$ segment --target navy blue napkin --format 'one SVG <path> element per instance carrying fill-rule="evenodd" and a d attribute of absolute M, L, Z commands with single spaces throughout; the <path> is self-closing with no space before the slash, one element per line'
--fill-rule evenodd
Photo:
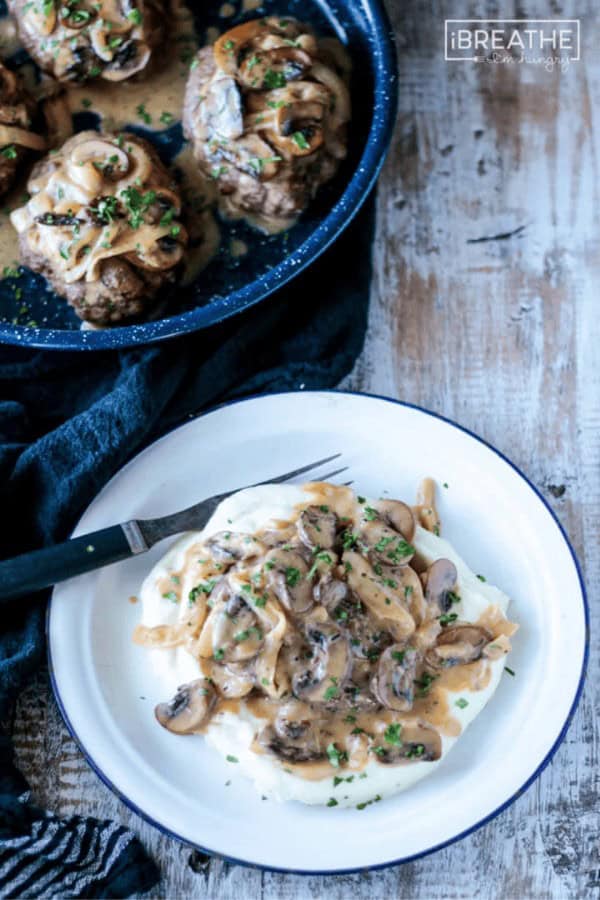
<path fill-rule="evenodd" d="M 257 393 L 334 387 L 351 368 L 363 344 L 368 306 L 373 208 L 371 201 L 342 238 L 306 273 L 265 302 L 232 321 L 205 331 L 151 347 L 117 352 L 75 354 L 0 347 L 0 495 L 5 527 L 0 544 L 0 557 L 4 558 L 64 539 L 95 494 L 123 464 L 149 442 L 190 415 L 225 400 Z M 61 820 L 31 803 L 25 778 L 14 768 L 10 740 L 0 733 L 0 897 L 123 897 L 148 890 L 158 879 L 158 871 L 133 834 L 115 823 L 79 817 Z M 46 593 L 7 604 L 3 609 L 0 642 L 0 718 L 9 718 L 20 689 L 45 658 L 44 615 Z"/>

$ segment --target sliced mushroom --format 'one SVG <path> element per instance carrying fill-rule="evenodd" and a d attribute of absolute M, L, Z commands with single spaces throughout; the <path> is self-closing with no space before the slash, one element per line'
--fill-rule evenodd
<path fill-rule="evenodd" d="M 263 554 L 267 547 L 251 535 L 228 531 L 214 533 L 206 542 L 206 549 L 213 560 L 225 563 L 231 563 L 252 558 Z"/>
<path fill-rule="evenodd" d="M 399 744 L 393 745 L 383 741 L 379 747 L 376 756 L 377 761 L 384 764 L 394 764 L 406 762 L 433 761 L 440 759 L 442 747 L 440 735 L 433 727 L 423 722 L 402 723 L 400 733 Z"/>
<path fill-rule="evenodd" d="M 312 579 L 308 578 L 309 570 L 307 563 L 298 551 L 276 548 L 269 551 L 265 558 L 264 567 L 267 584 L 273 591 L 283 606 L 295 615 L 307 612 L 313 605 Z"/>
<path fill-rule="evenodd" d="M 306 34 L 306 40 L 294 41 L 300 31 L 293 19 L 283 20 L 273 17 L 266 19 L 254 19 L 241 24 L 222 34 L 213 45 L 214 60 L 220 70 L 237 78 L 247 90 L 261 90 L 282 87 L 287 82 L 300 78 L 312 65 L 311 51 L 316 54 L 317 46 L 312 36 Z"/>
<path fill-rule="evenodd" d="M 351 655 L 348 641 L 338 629 L 327 623 L 316 622 L 309 625 L 306 632 L 312 655 L 303 670 L 295 674 L 292 681 L 293 692 L 295 696 L 312 703 L 333 703 L 340 698 L 343 687 L 351 666 Z"/>
<path fill-rule="evenodd" d="M 424 599 L 423 585 L 418 575 L 410 565 L 403 566 L 377 566 L 377 573 L 384 585 L 398 594 L 406 604 L 413 618 L 417 624 L 421 624 L 425 618 L 427 609 Z"/>
<path fill-rule="evenodd" d="M 256 614 L 248 605 L 242 596 L 235 594 L 227 600 L 221 612 L 214 621 L 212 632 L 212 640 L 215 657 L 220 659 L 227 663 L 241 663 L 254 658 L 260 653 L 264 643 L 264 633 Z"/>
<path fill-rule="evenodd" d="M 110 164 L 119 169 L 121 175 L 129 170 L 129 158 L 127 152 L 119 147 L 111 141 L 96 137 L 76 145 L 72 150 L 70 156 L 70 160 L 75 166 L 80 166 L 88 162 L 96 162 L 102 165 L 108 162 L 109 158 L 114 161 Z"/>
<path fill-rule="evenodd" d="M 112 59 L 110 63 L 103 68 L 102 73 L 103 79 L 111 81 L 122 81 L 143 70 L 148 64 L 151 54 L 151 49 L 146 45 L 137 41 L 130 40 L 122 45 Z"/>
<path fill-rule="evenodd" d="M 455 565 L 449 560 L 441 558 L 435 561 L 428 569 L 426 578 L 425 599 L 428 605 L 435 609 L 439 609 L 440 613 L 446 613 L 450 608 L 452 604 L 449 594 L 455 590 L 458 576 Z"/>
<path fill-rule="evenodd" d="M 333 618 L 336 618 L 335 613 L 340 606 L 344 605 L 349 595 L 349 590 L 347 584 L 343 581 L 339 579 L 331 577 L 332 578 L 324 578 L 319 581 L 314 590 L 314 595 L 315 599 L 320 605 L 324 606 Z"/>
<path fill-rule="evenodd" d="M 395 644 L 385 650 L 379 661 L 377 670 L 372 680 L 372 691 L 383 706 L 398 711 L 407 711 L 412 708 L 414 699 L 414 682 L 416 674 L 416 667 L 420 660 L 420 655 L 416 649 L 399 644 Z"/>
<path fill-rule="evenodd" d="M 368 561 L 358 553 L 353 551 L 346 551 L 343 555 L 343 561 L 348 567 L 347 580 L 350 587 L 366 607 L 376 618 L 384 623 L 386 628 L 398 642 L 415 633 L 415 621 L 406 607 L 404 599 L 400 597 L 397 591 L 390 588 L 377 576 Z"/>
<path fill-rule="evenodd" d="M 370 521 L 363 522 L 360 533 L 362 540 L 368 548 L 369 559 L 374 563 L 382 565 L 402 566 L 408 564 L 415 554 L 415 549 L 399 532 L 385 524 L 382 520 L 377 518 Z"/>
<path fill-rule="evenodd" d="M 394 500 L 383 500 L 376 503 L 376 508 L 382 519 L 403 536 L 407 542 L 412 541 L 414 536 L 416 524 L 414 515 L 410 507 L 406 504 L 400 501 Z"/>
<path fill-rule="evenodd" d="M 240 82 L 248 90 L 267 90 L 271 88 L 280 88 L 288 82 L 300 79 L 312 67 L 312 60 L 310 55 L 299 47 L 282 46 L 267 50 L 259 50 L 255 53 L 247 56 L 240 62 L 237 75 Z"/>
<path fill-rule="evenodd" d="M 189 734 L 199 731 L 206 722 L 216 701 L 216 693 L 209 679 L 201 678 L 179 687 L 176 694 L 170 701 L 158 704 L 155 708 L 155 716 L 159 723 L 168 730 L 178 734 Z"/>
<path fill-rule="evenodd" d="M 325 758 L 325 742 L 322 738 L 317 722 L 310 718 L 310 714 L 305 705 L 295 702 L 291 702 L 282 708 L 274 724 L 264 728 L 258 736 L 258 743 L 272 754 L 289 763 L 302 763 L 315 761 Z"/>
<path fill-rule="evenodd" d="M 456 625 L 442 630 L 437 639 L 436 646 L 427 651 L 425 661 L 430 668 L 437 669 L 442 669 L 473 662 L 481 657 L 483 649 L 492 637 L 486 630 L 478 626 L 468 625 Z"/>
<path fill-rule="evenodd" d="M 337 524 L 337 516 L 326 507 L 313 505 L 306 508 L 300 515 L 297 526 L 299 537 L 303 544 L 311 550 L 317 547 L 321 549 L 332 549 L 335 543 Z"/>

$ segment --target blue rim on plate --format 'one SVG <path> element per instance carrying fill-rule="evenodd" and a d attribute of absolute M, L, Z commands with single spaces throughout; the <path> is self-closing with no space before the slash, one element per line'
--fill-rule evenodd
<path fill-rule="evenodd" d="M 310 876 L 352 874 L 367 871 L 375 871 L 423 858 L 470 835 L 494 819 L 520 797 L 541 774 L 552 759 L 563 740 L 570 725 L 582 695 L 588 663 L 590 635 L 590 616 L 586 590 L 579 562 L 570 540 L 551 506 L 533 483 L 513 462 L 494 446 L 470 430 L 447 417 L 414 404 L 381 395 L 352 391 L 323 390 L 317 393 L 341 394 L 369 397 L 412 409 L 450 425 L 474 439 L 498 456 L 525 482 L 542 503 L 553 520 L 570 552 L 578 577 L 584 607 L 585 639 L 581 670 L 577 688 L 572 704 L 563 726 L 553 745 L 535 771 L 515 793 L 488 815 L 460 833 L 419 853 L 366 867 L 314 870 L 308 871 L 262 865 L 246 860 L 228 856 L 183 838 L 147 814 L 123 794 L 100 769 L 81 742 L 64 708 L 55 678 L 49 640 L 49 623 L 51 611 L 52 596 L 47 604 L 46 623 L 47 655 L 50 679 L 55 699 L 65 723 L 86 761 L 104 784 L 130 809 L 162 833 L 196 850 L 225 860 L 233 864 L 269 871 Z M 204 412 L 203 416 L 225 407 L 234 406 L 265 395 L 258 394 L 212 407 Z M 298 392 L 274 392 L 273 396 L 282 396 Z"/>
<path fill-rule="evenodd" d="M 320 256 L 342 232 L 358 211 L 370 192 L 382 166 L 391 137 L 396 116 L 397 102 L 397 65 L 394 35 L 382 0 L 363 0 L 361 5 L 369 37 L 373 84 L 373 103 L 372 120 L 363 151 L 348 184 L 329 212 L 301 244 L 272 268 L 242 287 L 224 296 L 217 296 L 207 304 L 164 319 L 101 330 L 66 330 L 11 324 L 0 321 L 0 343 L 44 349 L 71 350 L 95 350 L 116 349 L 153 343 L 214 325 L 263 300 L 292 279 Z"/>

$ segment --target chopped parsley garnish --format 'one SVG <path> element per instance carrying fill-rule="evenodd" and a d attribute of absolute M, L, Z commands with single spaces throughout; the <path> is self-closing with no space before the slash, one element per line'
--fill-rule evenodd
<path fill-rule="evenodd" d="M 515 674 L 514 670 L 513 670 L 507 666 L 505 666 L 504 671 L 505 671 L 510 675 L 514 677 L 515 675 Z"/>
<path fill-rule="evenodd" d="M 365 506 L 364 512 L 364 516 L 367 521 L 372 521 L 378 518 L 378 514 L 377 510 L 369 506 Z"/>
<path fill-rule="evenodd" d="M 326 747 L 326 752 L 331 765 L 335 768 L 339 768 L 342 762 L 347 761 L 347 752 L 338 750 L 333 742 Z"/>
<path fill-rule="evenodd" d="M 433 683 L 439 676 L 424 672 L 420 679 L 415 679 L 414 682 L 419 690 L 419 696 L 422 697 L 427 696 Z"/>
<path fill-rule="evenodd" d="M 392 651 L 391 655 L 393 659 L 399 663 L 402 663 L 404 660 L 406 650 L 401 650 L 403 651 Z"/>
<path fill-rule="evenodd" d="M 175 591 L 170 591 L 162 594 L 163 598 L 169 600 L 173 602 L 177 602 L 177 595 Z"/>
<path fill-rule="evenodd" d="M 143 194 L 134 187 L 128 187 L 120 192 L 125 207 L 129 215 L 129 223 L 132 228 L 137 229 L 144 223 L 144 214 L 152 205 L 156 200 L 156 192 L 151 190 Z"/>
<path fill-rule="evenodd" d="M 353 548 L 357 543 L 358 539 L 358 535 L 354 534 L 349 531 L 344 531 L 342 535 L 342 539 L 343 549 L 348 550 Z"/>
<path fill-rule="evenodd" d="M 390 559 L 397 565 L 403 558 L 416 552 L 414 547 L 409 543 L 403 539 L 398 541 L 396 548 L 387 553 L 387 557 Z"/>
<path fill-rule="evenodd" d="M 401 746 L 402 743 L 401 738 L 402 725 L 399 723 L 391 723 L 386 729 L 384 733 L 384 740 L 388 743 L 394 746 Z"/>
<path fill-rule="evenodd" d="M 292 134 L 292 139 L 299 149 L 306 150 L 310 148 L 310 142 L 306 138 L 303 132 L 297 131 Z"/>
<path fill-rule="evenodd" d="M 335 699 L 339 696 L 339 689 L 337 685 L 337 679 L 333 677 L 330 678 L 332 684 L 326 690 L 324 693 L 324 699 L 327 701 Z"/>
<path fill-rule="evenodd" d="M 231 763 L 238 763 L 239 761 L 237 757 L 228 754 L 226 757 L 226 760 Z"/>
<path fill-rule="evenodd" d="M 451 613 L 449 614 L 445 614 L 438 616 L 438 620 L 443 627 L 457 620 L 458 616 L 456 613 Z"/>
<path fill-rule="evenodd" d="M 467 700 L 466 699 L 461 697 L 455 701 L 455 704 L 458 708 L 463 709 L 467 707 L 469 705 Z"/>
<path fill-rule="evenodd" d="M 261 630 L 257 626 L 253 626 L 245 630 L 239 632 L 234 635 L 234 640 L 239 643 L 243 642 L 249 639 L 250 637 L 255 636 L 257 640 L 262 640 L 263 635 Z"/>
<path fill-rule="evenodd" d="M 268 90 L 286 87 L 286 77 L 281 72 L 277 72 L 271 69 L 268 69 L 265 74 L 264 79 L 264 85 Z"/>
<path fill-rule="evenodd" d="M 338 801 L 334 798 L 333 797 L 328 800 L 327 804 L 327 807 L 334 807 L 338 805 Z"/>
<path fill-rule="evenodd" d="M 166 111 L 163 111 L 160 116 L 160 121 L 162 124 L 169 125 L 173 122 L 175 117 L 170 113 Z"/>
<path fill-rule="evenodd" d="M 222 660 L 224 658 L 225 652 L 223 648 L 218 648 L 214 653 L 213 658 L 218 661 Z"/>
<path fill-rule="evenodd" d="M 8 159 L 16 159 L 17 155 L 17 151 L 15 146 L 16 145 L 12 144 L 5 147 L 0 151 L 2 156 Z"/>
<path fill-rule="evenodd" d="M 136 108 L 136 112 L 139 118 L 146 124 L 151 124 L 152 120 L 151 115 L 147 111 L 144 104 L 139 104 Z"/>
<path fill-rule="evenodd" d="M 188 595 L 188 601 L 190 605 L 196 602 L 198 595 L 202 593 L 208 595 L 211 593 L 218 579 L 213 579 L 197 585 L 191 589 Z"/>
<path fill-rule="evenodd" d="M 477 578 L 482 582 L 486 582 L 487 579 L 483 575 L 479 574 L 477 574 Z"/>
<path fill-rule="evenodd" d="M 135 25 L 139 25 L 142 23 L 143 19 L 141 12 L 137 9 L 132 9 L 127 15 L 128 20 Z"/>
<path fill-rule="evenodd" d="M 326 514 L 329 513 L 330 509 L 329 506 L 325 505 L 320 505 L 319 508 L 320 511 Z"/>
<path fill-rule="evenodd" d="M 454 592 L 448 591 L 445 596 L 448 603 L 451 605 L 457 604 L 461 602 L 461 598 Z"/>
<path fill-rule="evenodd" d="M 293 587 L 297 584 L 301 576 L 301 573 L 299 569 L 294 567 L 287 567 L 285 571 L 285 577 L 287 586 Z"/>
<path fill-rule="evenodd" d="M 102 223 L 108 225 L 114 220 L 118 207 L 118 203 L 117 198 L 110 196 L 100 198 L 95 206 L 89 208 L 91 213 Z"/>
<path fill-rule="evenodd" d="M 374 549 L 381 553 L 386 547 L 394 541 L 394 537 L 383 537 L 375 544 Z"/>
<path fill-rule="evenodd" d="M 315 557 L 315 561 L 313 565 L 305 577 L 308 579 L 312 578 L 318 569 L 318 562 L 321 561 L 328 565 L 332 564 L 333 560 L 330 554 L 326 552 L 318 552 Z"/>
<path fill-rule="evenodd" d="M 273 163 L 281 161 L 283 157 L 276 155 L 269 157 L 255 157 L 250 159 L 249 162 L 250 167 L 256 172 L 260 174 L 262 171 L 264 166 L 269 163 Z"/>
<path fill-rule="evenodd" d="M 421 743 L 415 745 L 411 747 L 407 754 L 406 753 L 407 758 L 416 758 L 420 757 L 424 754 L 425 750 L 425 746 Z"/>

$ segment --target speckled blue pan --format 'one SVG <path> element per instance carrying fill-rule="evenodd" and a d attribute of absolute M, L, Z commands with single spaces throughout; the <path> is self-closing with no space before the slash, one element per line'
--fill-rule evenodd
<path fill-rule="evenodd" d="M 352 91 L 353 109 L 348 158 L 332 184 L 324 188 L 296 226 L 284 235 L 266 237 L 239 223 L 223 226 L 221 251 L 171 308 L 173 315 L 150 322 L 102 330 L 81 331 L 80 322 L 65 301 L 50 292 L 44 279 L 24 269 L 17 280 L 10 277 L 0 280 L 0 342 L 40 348 L 70 350 L 101 350 L 146 344 L 207 327 L 258 303 L 310 265 L 341 233 L 365 200 L 381 167 L 394 125 L 397 102 L 397 74 L 393 35 L 381 0 L 267 0 L 251 15 L 286 14 L 312 23 L 322 33 L 335 33 L 348 45 L 354 65 Z M 155 132 L 132 123 L 131 129 L 152 140 L 167 163 L 179 152 L 183 139 L 179 122 L 165 131 Z M 200 37 L 209 26 L 224 25 L 218 16 L 219 2 L 206 4 L 191 0 Z M 233 236 L 246 241 L 250 251 L 242 258 L 232 259 L 227 249 Z M 98 126 L 98 119 L 93 113 L 83 112 L 75 115 L 76 130 Z M 228 28 L 242 17 L 227 20 Z"/>

